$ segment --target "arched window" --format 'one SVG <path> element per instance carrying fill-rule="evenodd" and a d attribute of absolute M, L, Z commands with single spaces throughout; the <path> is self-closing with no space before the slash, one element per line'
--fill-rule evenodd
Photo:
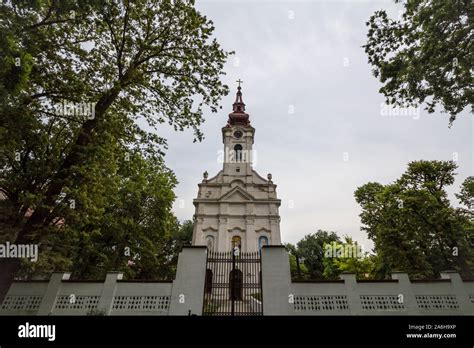
<path fill-rule="evenodd" d="M 241 249 L 241 237 L 239 236 L 233 236 L 232 239 L 232 248 L 237 247 L 238 247 L 240 251 Z"/>
<path fill-rule="evenodd" d="M 237 143 L 234 147 L 235 158 L 236 162 L 241 162 L 242 160 L 242 152 L 243 148 L 242 145 L 238 144 Z"/>
<path fill-rule="evenodd" d="M 261 250 L 263 246 L 270 244 L 268 242 L 268 238 L 265 236 L 260 236 L 258 240 L 259 251 L 260 250 Z"/>
<path fill-rule="evenodd" d="M 210 251 L 214 251 L 214 237 L 212 236 L 207 236 L 206 239 L 206 245 L 208 250 Z"/>

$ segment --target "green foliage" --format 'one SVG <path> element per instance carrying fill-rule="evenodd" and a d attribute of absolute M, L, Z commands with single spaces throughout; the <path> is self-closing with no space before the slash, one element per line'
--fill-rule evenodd
<path fill-rule="evenodd" d="M 204 312 L 207 313 L 211 314 L 217 312 L 217 311 L 221 305 L 221 302 L 220 302 L 216 300 L 212 300 L 206 299 L 204 303 Z"/>
<path fill-rule="evenodd" d="M 375 256 L 363 251 L 359 245 L 348 236 L 344 237 L 344 242 L 342 242 L 335 232 L 329 232 L 318 230 L 316 233 L 306 236 L 295 245 L 289 244 L 284 245 L 290 254 L 290 270 L 293 279 L 309 280 L 320 279 L 327 279 L 332 280 L 339 279 L 339 275 L 344 272 L 354 273 L 358 279 L 373 278 L 376 267 L 375 260 Z M 298 272 L 297 261 L 296 254 L 300 260 L 300 270 L 301 278 Z"/>
<path fill-rule="evenodd" d="M 298 267 L 297 263 L 296 256 L 292 254 L 289 255 L 290 269 L 290 273 L 292 278 L 295 279 L 309 279 L 310 277 L 308 270 L 308 269 L 305 264 L 300 261 L 300 270 L 298 274 Z"/>
<path fill-rule="evenodd" d="M 374 242 L 377 255 L 376 276 L 381 278 L 389 277 L 391 271 L 398 270 L 408 272 L 411 277 L 426 278 L 438 277 L 441 271 L 451 269 L 457 270 L 467 277 L 473 276 L 474 256 L 469 241 L 468 227 L 470 222 L 459 210 L 452 207 L 447 197 L 446 186 L 453 184 L 456 166 L 454 162 L 444 161 L 416 161 L 409 164 L 406 172 L 392 184 L 384 185 L 376 183 L 368 183 L 358 188 L 355 193 L 356 200 L 362 207 L 361 219 L 363 226 L 362 228 Z"/>
<path fill-rule="evenodd" d="M 344 243 L 333 242 L 325 245 L 325 251 L 330 247 L 333 252 L 331 257 L 326 251 L 323 259 L 324 269 L 323 276 L 327 279 L 339 279 L 339 275 L 344 272 L 355 274 L 356 278 L 359 279 L 372 278 L 374 271 L 374 256 L 369 254 L 368 252 L 364 252 L 357 242 L 353 241 L 350 237 L 346 236 L 344 239 Z M 340 249 L 342 256 L 334 255 L 334 250 Z"/>
<path fill-rule="evenodd" d="M 380 91 L 386 98 L 387 103 L 398 105 L 415 105 L 424 103 L 431 114 L 439 104 L 450 116 L 450 124 L 454 121 L 457 115 L 470 104 L 473 111 L 473 96 L 471 67 L 474 60 L 472 20 L 472 3 L 468 0 L 409 0 L 403 1 L 404 11 L 397 20 L 389 18 L 384 10 L 376 11 L 366 24 L 369 28 L 367 43 L 364 47 L 375 76 L 384 84 Z"/>
<path fill-rule="evenodd" d="M 254 293 L 250 295 L 252 297 L 257 300 L 261 302 L 262 300 L 262 295 L 259 291 L 258 293 Z"/>
<path fill-rule="evenodd" d="M 24 264 L 23 274 L 44 274 L 56 269 L 71 270 L 74 277 L 102 277 L 107 270 L 121 270 L 130 278 L 171 277 L 179 248 L 190 241 L 190 221 L 180 225 L 171 212 L 176 178 L 163 162 L 167 141 L 156 134 L 159 126 L 166 122 L 177 130 L 193 129 L 196 141 L 202 139 L 201 127 L 205 107 L 216 113 L 221 97 L 229 91 L 220 81 L 227 54 L 212 37 L 213 23 L 195 9 L 193 1 L 166 1 L 150 0 L 105 2 L 87 1 L 23 1 L 0 3 L 0 50 L 0 192 L 5 199 L 0 200 L 0 239 L 20 243 L 31 242 L 40 243 L 40 260 L 35 264 Z M 78 113 L 59 113 L 57 107 L 66 103 L 92 105 L 94 117 Z"/>
<path fill-rule="evenodd" d="M 100 309 L 92 308 L 87 312 L 87 316 L 105 316 L 106 314 L 106 310 L 104 309 Z"/>
<path fill-rule="evenodd" d="M 474 177 L 470 176 L 465 179 L 461 186 L 460 192 L 456 196 L 457 198 L 464 207 L 457 208 L 457 213 L 462 216 L 463 223 L 462 228 L 465 232 L 468 240 L 472 249 L 474 245 Z"/>
<path fill-rule="evenodd" d="M 295 255 L 296 257 L 297 254 L 300 259 L 301 268 L 300 269 L 305 278 L 318 279 L 323 278 L 324 266 L 323 260 L 324 256 L 324 245 L 333 242 L 341 242 L 335 232 L 330 232 L 319 230 L 315 233 L 307 235 L 297 243 L 296 247 L 290 244 L 285 245 L 290 254 L 290 264 L 292 275 L 297 276 L 297 268 Z M 302 258 L 305 262 L 301 262 Z"/>
<path fill-rule="evenodd" d="M 472 213 L 474 210 L 474 176 L 471 176 L 466 178 L 464 182 L 462 183 L 460 192 L 456 195 L 456 196 L 462 204 L 466 207 L 466 211 Z"/>

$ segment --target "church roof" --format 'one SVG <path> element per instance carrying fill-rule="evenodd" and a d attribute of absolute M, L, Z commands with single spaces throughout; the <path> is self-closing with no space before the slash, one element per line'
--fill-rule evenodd
<path fill-rule="evenodd" d="M 233 106 L 233 112 L 230 113 L 227 125 L 229 126 L 236 125 L 250 126 L 249 115 L 245 111 L 245 103 L 243 102 L 241 88 L 240 83 L 243 82 L 239 79 L 237 82 L 239 83 L 237 90 L 235 103 L 234 101 Z"/>
<path fill-rule="evenodd" d="M 246 201 L 244 200 L 250 201 L 254 201 L 255 199 L 252 195 L 244 190 L 240 187 L 236 186 L 228 192 L 219 198 L 219 201 L 231 201 L 237 197 L 237 201 Z"/>

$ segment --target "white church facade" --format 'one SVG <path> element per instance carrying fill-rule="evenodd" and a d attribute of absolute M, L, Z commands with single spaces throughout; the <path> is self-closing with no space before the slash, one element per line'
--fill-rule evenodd
<path fill-rule="evenodd" d="M 196 246 L 207 246 L 210 251 L 228 251 L 235 247 L 244 252 L 250 252 L 259 251 L 263 245 L 281 245 L 279 207 L 282 201 L 277 198 L 276 185 L 271 181 L 272 177 L 269 173 L 266 179 L 259 175 L 252 167 L 252 161 L 255 156 L 253 148 L 255 136 L 255 129 L 250 124 L 249 116 L 245 111 L 240 82 L 235 101 L 227 123 L 222 129 L 222 139 L 224 148 L 219 155 L 224 167 L 213 177 L 208 179 L 208 172 L 204 173 L 203 179 L 199 186 L 197 198 L 193 202 L 195 208 L 192 244 Z"/>

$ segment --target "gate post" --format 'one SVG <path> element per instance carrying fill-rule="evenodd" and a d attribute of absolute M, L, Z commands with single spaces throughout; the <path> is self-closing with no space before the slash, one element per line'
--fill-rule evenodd
<path fill-rule="evenodd" d="M 291 287 L 291 279 L 289 261 L 289 255 L 284 246 L 277 246 L 271 245 L 269 246 L 263 246 L 261 254 L 262 274 L 262 289 L 263 311 L 263 315 L 292 315 L 291 303 L 292 298 Z"/>
<path fill-rule="evenodd" d="M 235 248 L 233 248 L 232 253 L 232 265 L 231 274 L 232 276 L 230 281 L 231 281 L 230 291 L 231 305 L 231 315 L 234 316 L 235 312 L 235 295 L 236 279 L 235 275 L 236 273 L 235 262 L 236 252 Z"/>
<path fill-rule="evenodd" d="M 206 246 L 189 246 L 184 248 L 179 255 L 176 276 L 173 282 L 170 306 L 169 315 L 187 315 L 191 314 L 198 315 L 202 315 L 203 302 L 206 271 L 206 266 L 207 250 Z"/>

